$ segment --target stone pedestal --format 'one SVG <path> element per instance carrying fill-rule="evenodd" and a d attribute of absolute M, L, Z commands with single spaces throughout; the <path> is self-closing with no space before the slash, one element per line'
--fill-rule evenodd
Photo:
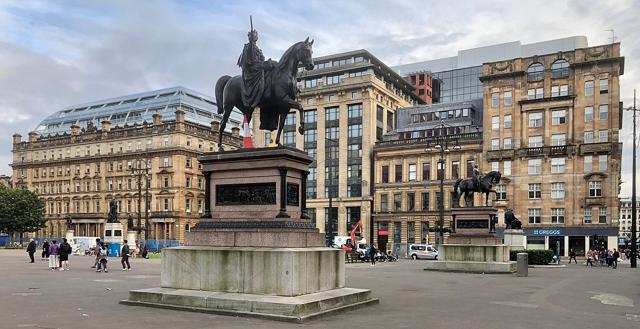
<path fill-rule="evenodd" d="M 103 241 L 107 243 L 116 243 L 121 244 L 123 241 L 123 225 L 120 223 L 105 223 L 105 228 L 104 237 Z"/>
<path fill-rule="evenodd" d="M 135 249 L 137 241 L 137 239 L 136 241 L 137 235 L 135 231 L 127 231 L 127 243 L 131 250 L 132 251 Z"/>
<path fill-rule="evenodd" d="M 510 246 L 502 243 L 502 239 L 495 234 L 495 222 L 497 209 L 489 207 L 452 208 L 453 225 L 452 232 L 446 244 L 438 245 L 438 261 L 427 262 L 425 270 L 479 273 L 514 273 L 516 269 L 516 262 L 509 261 Z"/>
<path fill-rule="evenodd" d="M 311 158 L 300 150 L 283 147 L 273 148 L 242 150 L 210 154 L 199 159 L 206 179 L 206 195 L 205 210 L 210 216 L 201 220 L 185 237 L 185 246 L 162 249 L 161 288 L 133 290 L 124 304 L 267 318 L 275 320 L 301 322 L 331 313 L 378 302 L 369 290 L 345 288 L 345 264 L 343 250 L 323 247 L 324 237 L 306 217 L 305 182 Z"/>
<path fill-rule="evenodd" d="M 524 231 L 521 229 L 505 229 L 503 234 L 504 244 L 512 247 L 512 249 L 524 249 L 525 244 L 524 243 Z"/>
<path fill-rule="evenodd" d="M 70 229 L 68 229 L 65 233 L 65 237 L 67 240 L 67 241 L 71 246 L 73 251 L 77 250 L 76 249 L 76 244 L 74 240 L 74 235 L 75 231 Z"/>

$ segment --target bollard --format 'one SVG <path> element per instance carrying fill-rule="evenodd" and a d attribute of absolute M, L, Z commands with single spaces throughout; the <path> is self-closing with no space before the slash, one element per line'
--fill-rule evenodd
<path fill-rule="evenodd" d="M 527 277 L 528 275 L 528 254 L 526 253 L 517 253 L 517 276 L 520 277 Z"/>

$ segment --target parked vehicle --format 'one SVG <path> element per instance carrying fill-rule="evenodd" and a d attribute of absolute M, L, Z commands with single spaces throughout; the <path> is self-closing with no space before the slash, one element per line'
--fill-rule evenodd
<path fill-rule="evenodd" d="M 434 246 L 426 244 L 410 244 L 409 247 L 409 256 L 413 259 L 430 259 L 437 260 L 438 254 L 438 250 Z"/>

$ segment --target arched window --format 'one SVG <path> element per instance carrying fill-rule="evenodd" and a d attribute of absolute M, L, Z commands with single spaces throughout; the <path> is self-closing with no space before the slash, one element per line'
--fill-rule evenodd
<path fill-rule="evenodd" d="M 190 230 L 190 225 L 189 224 L 185 224 L 185 231 L 189 232 Z"/>
<path fill-rule="evenodd" d="M 569 63 L 564 59 L 558 59 L 551 65 L 552 78 L 564 78 L 569 76 Z"/>
<path fill-rule="evenodd" d="M 528 67 L 527 71 L 528 77 L 528 81 L 531 82 L 539 81 L 543 80 L 544 76 L 544 66 L 540 63 L 533 63 Z"/>

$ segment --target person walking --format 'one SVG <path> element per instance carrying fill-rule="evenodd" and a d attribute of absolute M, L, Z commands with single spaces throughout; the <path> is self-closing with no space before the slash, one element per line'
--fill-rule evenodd
<path fill-rule="evenodd" d="M 131 269 L 129 262 L 130 250 L 127 240 L 123 240 L 123 245 L 121 249 L 121 259 L 122 269 L 123 271 L 127 270 L 130 271 Z M 126 266 L 125 268 L 125 264 L 126 262 Z"/>
<path fill-rule="evenodd" d="M 107 265 L 108 260 L 107 257 L 107 248 L 105 243 L 102 243 L 100 247 L 98 247 L 98 255 L 99 261 L 98 263 L 96 272 L 101 272 L 102 269 L 106 273 L 108 272 Z"/>
<path fill-rule="evenodd" d="M 42 260 L 48 260 L 49 256 L 49 249 L 50 245 L 48 241 L 48 240 L 45 239 L 43 245 L 42 250 L 42 254 L 41 256 Z"/>
<path fill-rule="evenodd" d="M 68 242 L 66 238 L 63 238 L 63 242 L 60 245 L 59 251 L 60 263 L 60 271 L 69 270 L 69 263 L 68 258 L 69 256 L 72 252 L 72 248 L 70 244 Z"/>
<path fill-rule="evenodd" d="M 36 251 L 36 241 L 35 243 L 34 239 L 30 239 L 30 241 L 26 250 L 28 252 L 30 259 L 30 263 L 34 263 L 34 255 Z"/>
<path fill-rule="evenodd" d="M 373 266 L 375 265 L 375 261 L 377 250 L 374 245 L 375 244 L 371 243 L 369 252 L 369 256 L 371 259 L 371 266 Z"/>
<path fill-rule="evenodd" d="M 59 247 L 56 240 L 52 240 L 52 242 L 49 248 L 49 266 L 51 270 L 55 270 L 58 269 L 59 265 Z"/>
<path fill-rule="evenodd" d="M 94 254 L 95 256 L 94 265 L 90 267 L 92 268 L 96 268 L 99 264 L 100 259 L 99 258 L 99 254 L 101 247 L 101 242 L 100 238 L 96 238 L 96 244 L 94 248 Z"/>
<path fill-rule="evenodd" d="M 570 265 L 572 258 L 577 265 L 576 254 L 576 253 L 574 249 L 570 249 L 569 255 L 570 259 L 569 258 L 569 263 Z"/>
<path fill-rule="evenodd" d="M 618 259 L 620 256 L 619 252 L 614 247 L 612 254 L 612 258 L 611 263 L 612 261 L 612 267 L 613 269 L 617 269 L 617 265 Z"/>
<path fill-rule="evenodd" d="M 593 267 L 594 265 L 594 252 L 591 250 L 589 250 L 587 254 L 587 261 L 586 265 L 589 266 Z"/>

